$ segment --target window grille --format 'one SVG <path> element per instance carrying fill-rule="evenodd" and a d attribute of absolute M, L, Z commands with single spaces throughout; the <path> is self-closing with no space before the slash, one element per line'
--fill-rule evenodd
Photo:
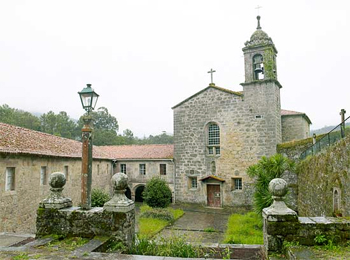
<path fill-rule="evenodd" d="M 160 175 L 166 175 L 166 164 L 160 164 Z"/>
<path fill-rule="evenodd" d="M 120 171 L 125 174 L 126 174 L 126 164 L 121 164 L 120 167 Z"/>
<path fill-rule="evenodd" d="M 146 165 L 144 164 L 140 164 L 139 167 L 139 171 L 141 175 L 145 175 L 146 173 Z"/>

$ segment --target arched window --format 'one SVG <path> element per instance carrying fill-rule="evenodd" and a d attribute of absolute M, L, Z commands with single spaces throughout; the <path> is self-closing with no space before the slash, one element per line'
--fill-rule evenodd
<path fill-rule="evenodd" d="M 260 80 L 264 79 L 264 71 L 263 60 L 263 56 L 260 54 L 256 54 L 253 58 L 253 64 L 254 80 Z"/>
<path fill-rule="evenodd" d="M 218 125 L 214 123 L 210 123 L 208 126 L 208 131 L 207 150 L 209 155 L 219 155 L 220 153 L 220 129 Z"/>

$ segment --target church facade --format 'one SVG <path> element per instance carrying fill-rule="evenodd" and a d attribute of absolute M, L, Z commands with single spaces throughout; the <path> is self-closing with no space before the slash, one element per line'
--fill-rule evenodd
<path fill-rule="evenodd" d="M 247 175 L 246 171 L 249 166 L 256 163 L 263 156 L 270 156 L 276 153 L 276 146 L 283 141 L 287 141 L 308 137 L 310 121 L 305 114 L 292 111 L 281 110 L 280 90 L 282 86 L 277 79 L 277 69 L 276 62 L 277 50 L 271 38 L 261 29 L 259 15 L 258 18 L 258 27 L 244 47 L 245 82 L 241 84 L 244 91 L 237 92 L 219 87 L 212 83 L 206 88 L 173 107 L 174 119 L 174 150 L 175 172 L 175 195 L 177 201 L 199 203 L 214 207 L 241 205 L 248 205 L 252 204 L 253 182 Z M 301 121 L 300 128 L 289 131 L 288 124 Z"/>

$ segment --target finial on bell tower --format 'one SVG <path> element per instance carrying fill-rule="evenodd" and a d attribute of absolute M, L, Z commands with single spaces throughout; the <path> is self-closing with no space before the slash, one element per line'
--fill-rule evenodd
<path fill-rule="evenodd" d="M 260 18 L 261 18 L 258 14 L 257 19 L 258 22 L 257 29 L 262 29 L 260 25 Z"/>

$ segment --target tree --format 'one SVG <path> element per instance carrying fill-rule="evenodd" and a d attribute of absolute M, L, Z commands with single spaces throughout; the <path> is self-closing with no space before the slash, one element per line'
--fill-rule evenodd
<path fill-rule="evenodd" d="M 118 144 L 118 136 L 117 132 L 119 129 L 119 127 L 117 119 L 109 113 L 107 108 L 103 107 L 99 107 L 96 111 L 92 111 L 90 114 L 93 120 L 93 145 L 114 145 Z M 81 130 L 84 124 L 83 119 L 83 115 L 78 122 L 78 129 Z"/>
<path fill-rule="evenodd" d="M 40 122 L 39 118 L 26 111 L 15 109 L 10 107 L 6 104 L 0 106 L 0 120 L 1 122 L 26 128 L 34 130 L 39 130 L 40 128 Z"/>
<path fill-rule="evenodd" d="M 262 157 L 257 164 L 250 166 L 247 170 L 248 176 L 252 178 L 256 178 L 255 186 L 254 199 L 254 207 L 256 212 L 261 216 L 262 210 L 267 207 L 271 205 L 273 201 L 272 196 L 269 191 L 268 188 L 270 181 L 275 178 L 280 178 L 285 171 L 289 170 L 293 171 L 295 167 L 294 163 L 286 157 L 280 154 L 276 154 L 268 158 L 266 157 Z"/>
<path fill-rule="evenodd" d="M 143 197 L 147 205 L 148 205 L 153 208 L 165 208 L 171 203 L 172 193 L 169 187 L 164 180 L 161 179 L 157 177 L 154 177 L 147 183 L 145 189 L 143 193 Z"/>
<path fill-rule="evenodd" d="M 44 114 L 40 117 L 41 127 L 41 131 L 47 133 L 67 138 L 73 139 L 77 139 L 78 134 L 76 130 L 77 126 L 76 122 L 75 122 L 71 119 L 69 117 L 66 112 L 62 111 L 57 114 L 57 116 L 54 112 L 50 111 L 49 112 Z"/>

